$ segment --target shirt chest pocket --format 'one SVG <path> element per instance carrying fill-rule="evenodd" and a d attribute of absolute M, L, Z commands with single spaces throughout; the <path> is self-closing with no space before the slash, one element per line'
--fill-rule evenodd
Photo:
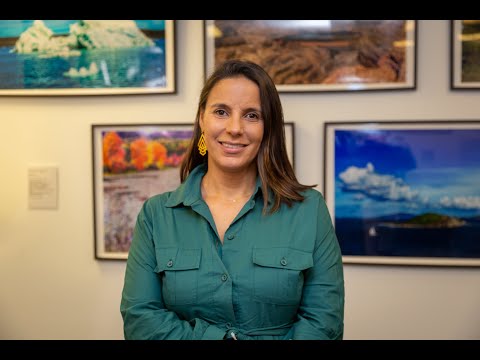
<path fill-rule="evenodd" d="M 283 305 L 297 305 L 300 303 L 304 279 L 303 271 L 313 266 L 313 257 L 311 253 L 298 250 L 286 247 L 280 248 L 255 248 L 253 251 L 254 275 L 254 299 L 261 302 Z"/>
<path fill-rule="evenodd" d="M 198 275 L 201 257 L 201 249 L 167 248 L 156 248 L 157 265 L 154 271 L 158 273 L 161 278 L 163 299 L 165 304 L 174 305 L 178 305 L 193 304 L 197 302 L 198 284 Z"/>

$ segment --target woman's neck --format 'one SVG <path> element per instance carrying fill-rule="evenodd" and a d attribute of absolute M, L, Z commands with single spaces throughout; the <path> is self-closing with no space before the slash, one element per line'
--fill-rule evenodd
<path fill-rule="evenodd" d="M 202 188 L 202 194 L 204 198 L 214 198 L 228 202 L 238 202 L 246 199 L 250 197 L 254 191 L 257 177 L 256 169 L 251 171 L 239 173 L 228 173 L 213 171 L 209 169 L 202 179 L 201 190 Z"/>

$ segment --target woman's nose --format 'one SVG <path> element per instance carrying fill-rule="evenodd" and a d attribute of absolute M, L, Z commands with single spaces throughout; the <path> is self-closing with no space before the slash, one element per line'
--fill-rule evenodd
<path fill-rule="evenodd" d="M 235 135 L 239 135 L 243 133 L 243 126 L 240 115 L 233 115 L 228 119 L 226 130 L 230 133 Z"/>

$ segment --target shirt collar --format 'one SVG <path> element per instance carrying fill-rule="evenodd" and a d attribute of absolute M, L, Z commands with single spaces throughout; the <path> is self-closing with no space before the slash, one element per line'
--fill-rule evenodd
<path fill-rule="evenodd" d="M 193 169 L 190 173 L 185 181 L 175 190 L 171 193 L 169 197 L 165 203 L 165 206 L 169 207 L 173 207 L 177 206 L 182 203 L 187 206 L 191 205 L 195 202 L 201 199 L 201 181 L 206 172 L 206 164 L 200 164 Z"/>
<path fill-rule="evenodd" d="M 201 181 L 207 170 L 206 164 L 200 164 L 193 169 L 185 181 L 175 190 L 171 193 L 165 204 L 166 207 L 174 207 L 182 204 L 186 206 L 190 206 L 196 202 L 202 200 L 201 191 Z M 255 188 L 254 193 L 254 197 L 261 193 L 261 181 L 259 176 L 257 176 Z"/>

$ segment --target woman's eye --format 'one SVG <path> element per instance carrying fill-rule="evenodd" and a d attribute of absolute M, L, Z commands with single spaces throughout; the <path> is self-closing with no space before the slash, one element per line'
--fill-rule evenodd
<path fill-rule="evenodd" d="M 250 113 L 245 116 L 249 119 L 257 119 L 259 118 L 258 114 L 254 113 Z"/>
<path fill-rule="evenodd" d="M 217 109 L 216 111 L 215 109 L 215 114 L 222 116 L 226 115 L 226 111 L 221 109 Z"/>

